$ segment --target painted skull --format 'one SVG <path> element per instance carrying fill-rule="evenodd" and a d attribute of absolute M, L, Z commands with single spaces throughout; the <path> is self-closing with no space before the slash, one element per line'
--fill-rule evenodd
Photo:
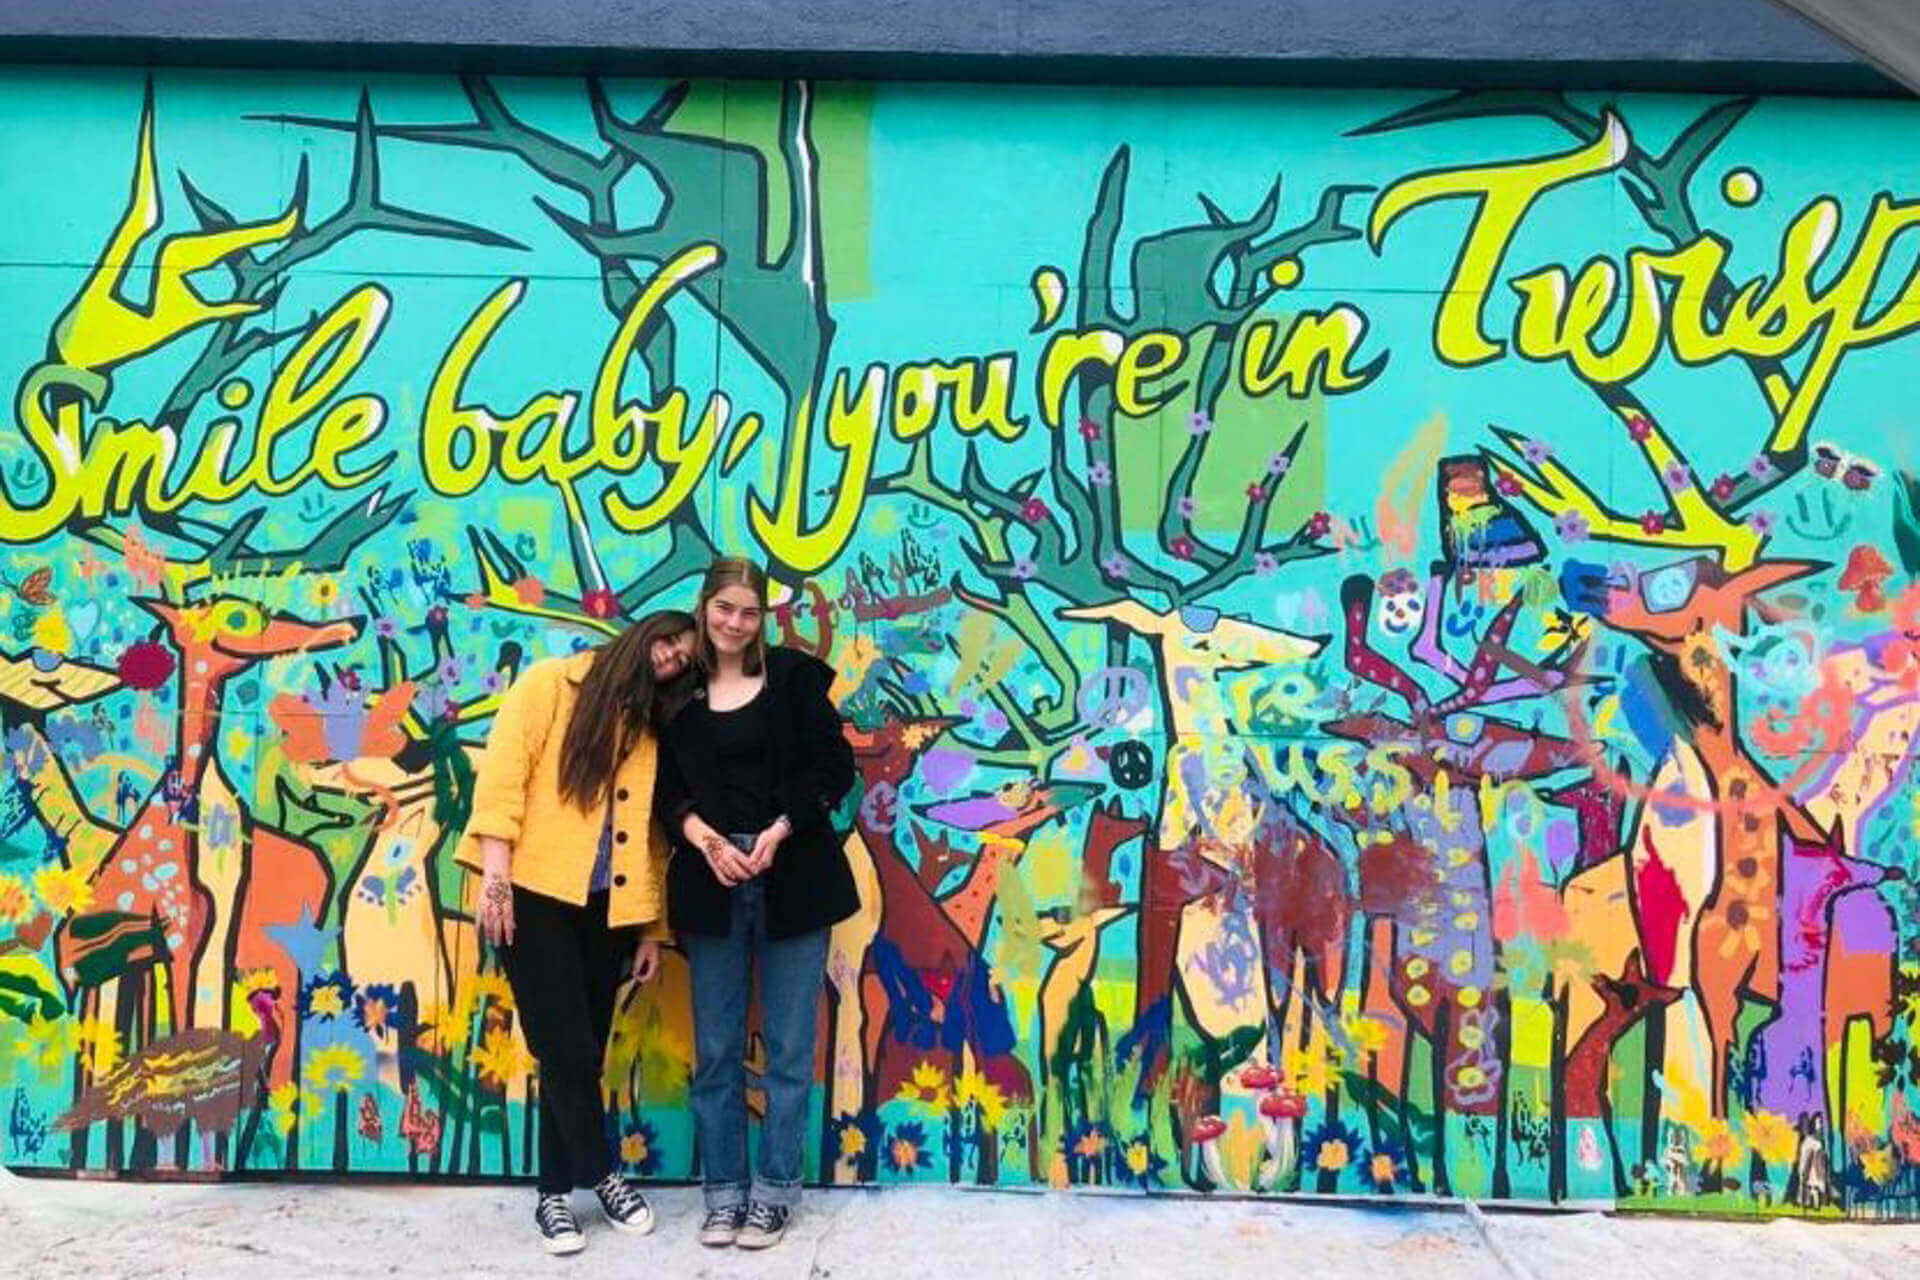
<path fill-rule="evenodd" d="M 1402 635 L 1418 630 L 1424 618 L 1424 597 L 1419 580 L 1408 570 L 1398 567 L 1379 578 L 1377 621 L 1381 628 L 1389 634 Z"/>

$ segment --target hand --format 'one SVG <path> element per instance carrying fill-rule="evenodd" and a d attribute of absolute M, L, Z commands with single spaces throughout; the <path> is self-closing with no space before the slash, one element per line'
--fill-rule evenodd
<path fill-rule="evenodd" d="M 489 870 L 483 876 L 480 894 L 479 915 L 480 932 L 484 940 L 495 947 L 512 944 L 515 928 L 511 884 L 505 875 Z"/>
<path fill-rule="evenodd" d="M 709 831 L 703 836 L 699 846 L 716 878 L 724 885 L 731 887 L 751 878 L 755 874 L 747 860 L 732 843 L 716 833 Z"/>
<path fill-rule="evenodd" d="M 658 940 L 643 940 L 639 945 L 633 967 L 633 978 L 636 983 L 644 985 L 652 981 L 658 973 L 660 965 L 660 945 Z"/>
<path fill-rule="evenodd" d="M 765 872 L 770 866 L 778 846 L 792 833 L 790 824 L 783 814 L 759 834 L 746 860 L 751 873 L 756 876 Z"/>

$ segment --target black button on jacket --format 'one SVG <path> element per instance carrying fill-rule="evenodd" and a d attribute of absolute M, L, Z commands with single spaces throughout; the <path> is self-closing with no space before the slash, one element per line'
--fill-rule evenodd
<path fill-rule="evenodd" d="M 859 909 L 858 892 L 832 815 L 855 782 L 854 757 L 829 694 L 835 671 L 824 663 L 793 648 L 773 647 L 768 650 L 765 693 L 769 731 L 769 763 L 775 803 L 793 827 L 776 854 L 766 876 L 768 937 L 777 939 L 794 937 L 836 924 Z M 729 933 L 731 889 L 714 877 L 703 854 L 684 839 L 681 820 L 690 809 L 711 823 L 724 807 L 707 716 L 682 714 L 676 716 L 662 734 L 654 808 L 668 830 L 673 849 L 666 874 L 669 922 L 676 931 L 721 937 Z"/>

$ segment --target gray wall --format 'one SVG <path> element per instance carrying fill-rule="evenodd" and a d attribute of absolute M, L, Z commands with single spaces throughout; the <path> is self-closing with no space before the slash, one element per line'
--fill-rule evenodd
<path fill-rule="evenodd" d="M 1511 82 L 1884 91 L 1888 84 L 1828 36 L 1767 0 L 715 0 L 275 0 L 118 0 L 0 0 L 0 57 L 239 64 L 486 66 L 503 70 L 645 70 L 758 74 L 806 67 L 812 74 L 1223 82 Z"/>

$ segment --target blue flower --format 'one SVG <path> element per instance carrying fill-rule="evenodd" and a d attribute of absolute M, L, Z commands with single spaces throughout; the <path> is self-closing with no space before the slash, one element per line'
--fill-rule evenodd
<path fill-rule="evenodd" d="M 897 1126 L 889 1138 L 885 1155 L 888 1167 L 897 1173 L 910 1174 L 919 1169 L 930 1167 L 929 1142 L 923 1126 L 915 1121 Z"/>
<path fill-rule="evenodd" d="M 826 1163 L 833 1164 L 844 1158 L 851 1160 L 860 1178 L 871 1178 L 877 1165 L 885 1131 L 876 1114 L 869 1109 L 856 1115 L 844 1114 L 836 1118 L 828 1129 L 823 1156 Z"/>
<path fill-rule="evenodd" d="M 1364 1141 L 1360 1134 L 1337 1119 L 1330 1119 L 1309 1132 L 1303 1145 L 1301 1167 L 1304 1176 L 1316 1173 L 1338 1175 L 1348 1168 L 1361 1164 L 1364 1156 Z"/>
<path fill-rule="evenodd" d="M 403 1014 L 400 992 L 390 984 L 374 983 L 362 986 L 353 998 L 353 1018 L 356 1025 L 373 1034 L 386 1030 L 400 1032 L 409 1028 L 410 1020 Z"/>
<path fill-rule="evenodd" d="M 618 1150 L 621 1163 L 631 1174 L 643 1177 L 651 1176 L 658 1172 L 660 1164 L 660 1154 L 656 1131 L 644 1121 L 634 1121 L 622 1129 Z"/>
<path fill-rule="evenodd" d="M 1150 1134 L 1143 1133 L 1130 1139 L 1117 1149 L 1114 1158 L 1115 1173 L 1120 1181 L 1136 1185 L 1144 1190 L 1160 1185 L 1160 1175 L 1166 1164 L 1165 1159 L 1153 1150 Z"/>
<path fill-rule="evenodd" d="M 354 985 L 343 973 L 336 972 L 317 974 L 302 987 L 299 998 L 299 1013 L 303 1019 L 321 1022 L 332 1022 L 345 1016 L 354 1005 Z"/>

